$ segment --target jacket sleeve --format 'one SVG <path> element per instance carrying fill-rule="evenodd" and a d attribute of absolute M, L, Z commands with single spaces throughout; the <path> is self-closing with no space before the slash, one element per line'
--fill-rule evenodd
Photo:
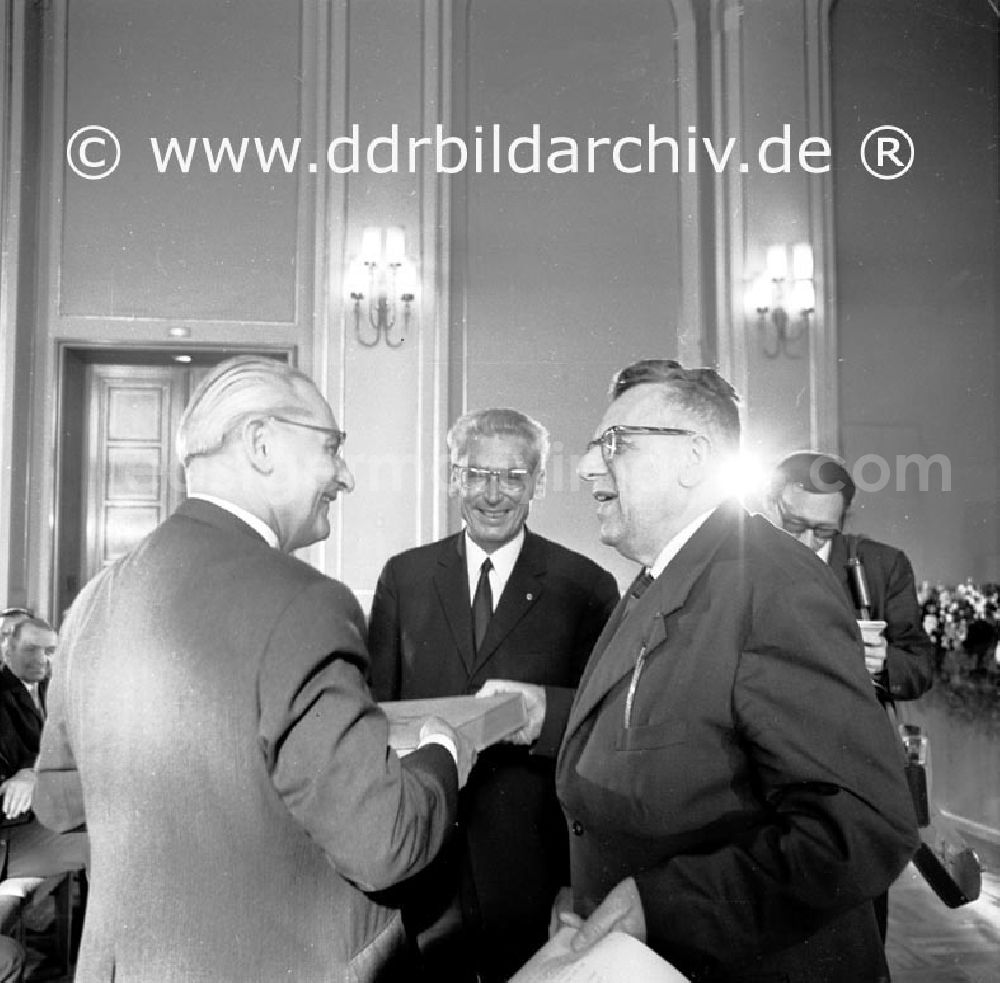
<path fill-rule="evenodd" d="M 912 566 L 903 552 L 892 549 L 891 557 L 886 557 L 880 569 L 885 573 L 885 597 L 882 615 L 887 624 L 885 635 L 887 640 L 886 683 L 892 698 L 898 700 L 911 700 L 919 697 L 931 687 L 934 674 L 934 645 L 923 630 L 921 612 L 917 601 Z"/>
<path fill-rule="evenodd" d="M 379 701 L 400 700 L 401 686 L 401 664 L 400 621 L 397 590 L 391 560 L 383 569 L 376 586 L 369 622 L 368 635 L 368 645 L 370 656 L 370 686 L 375 699 Z"/>
<path fill-rule="evenodd" d="M 901 750 L 887 717 L 878 704 L 860 658 L 857 627 L 831 585 L 813 577 L 764 587 L 753 600 L 733 685 L 732 708 L 736 737 L 731 753 L 742 756 L 751 794 L 760 805 L 746 814 L 742 831 L 720 834 L 717 847 L 678 855 L 635 876 L 644 910 L 650 944 L 658 950 L 701 966 L 724 954 L 727 963 L 792 946 L 841 914 L 888 889 L 918 845 L 915 817 L 903 773 Z"/>
<path fill-rule="evenodd" d="M 275 790 L 293 815 L 325 852 L 338 873 L 365 890 L 381 890 L 417 872 L 436 855 L 457 815 L 457 770 L 447 750 L 428 746 L 400 760 L 388 747 L 388 720 L 373 701 L 365 681 L 368 659 L 364 641 L 364 618 L 355 597 L 342 585 L 325 580 L 302 591 L 281 615 L 266 646 L 259 670 L 260 742 Z"/>

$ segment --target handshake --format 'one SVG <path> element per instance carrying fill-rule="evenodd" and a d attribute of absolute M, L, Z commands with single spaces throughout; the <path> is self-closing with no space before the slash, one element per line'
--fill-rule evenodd
<path fill-rule="evenodd" d="M 546 699 L 544 687 L 515 681 L 488 680 L 474 696 L 449 697 L 440 699 L 403 701 L 381 704 L 390 721 L 389 744 L 402 754 L 433 742 L 445 747 L 455 760 L 458 771 L 459 787 L 464 787 L 479 752 L 492 744 L 502 742 L 529 745 L 540 736 L 545 716 Z"/>

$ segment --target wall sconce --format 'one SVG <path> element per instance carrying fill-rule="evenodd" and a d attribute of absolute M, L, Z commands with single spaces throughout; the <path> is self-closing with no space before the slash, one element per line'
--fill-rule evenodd
<path fill-rule="evenodd" d="M 366 227 L 363 232 L 360 255 L 351 263 L 347 278 L 347 289 L 353 304 L 354 325 L 357 340 L 363 347 L 375 347 L 383 336 L 388 347 L 397 348 L 402 345 L 410 329 L 417 284 L 415 265 L 406 258 L 404 233 L 401 227 L 389 227 L 384 231 L 377 227 Z"/>
<path fill-rule="evenodd" d="M 803 354 L 793 352 L 790 347 L 806 336 L 810 316 L 815 310 L 814 262 L 811 247 L 805 243 L 799 243 L 791 247 L 791 266 L 789 266 L 789 246 L 775 245 L 767 248 L 765 272 L 758 276 L 749 287 L 747 296 L 749 308 L 756 311 L 764 356 L 773 359 L 784 353 L 788 358 L 801 358 Z"/>

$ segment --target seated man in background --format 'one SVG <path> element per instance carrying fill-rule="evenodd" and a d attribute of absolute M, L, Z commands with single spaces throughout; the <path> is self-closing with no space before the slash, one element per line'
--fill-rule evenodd
<path fill-rule="evenodd" d="M 820 556 L 838 579 L 853 610 L 862 607 L 848 568 L 852 550 L 863 566 L 869 593 L 869 619 L 887 622 L 881 652 L 865 646 L 873 670 L 877 660 L 883 665 L 872 673 L 882 702 L 917 699 L 932 686 L 934 671 L 933 644 L 922 628 L 923 617 L 917 601 L 912 567 L 904 552 L 866 537 L 845 535 L 842 530 L 857 487 L 841 460 L 812 450 L 790 454 L 777 465 L 772 479 L 769 498 L 774 522 Z"/>
<path fill-rule="evenodd" d="M 36 888 L 44 878 L 64 874 L 85 865 L 87 857 L 86 833 L 76 832 L 59 835 L 41 826 L 31 814 L 36 779 L 34 768 L 45 718 L 45 696 L 57 635 L 42 619 L 21 615 L 12 629 L 3 639 L 2 664 L 0 668 L 0 802 L 3 812 L 3 827 L 0 836 L 0 933 L 8 932 L 28 893 Z"/>
<path fill-rule="evenodd" d="M 374 598 L 369 631 L 373 692 L 381 701 L 472 694 L 490 680 L 484 692 L 517 691 L 526 695 L 530 723 L 518 740 L 534 747 L 499 745 L 482 753 L 460 798 L 460 834 L 449 851 L 410 887 L 414 904 L 403 913 L 410 933 L 420 933 L 428 981 L 505 980 L 545 942 L 551 900 L 567 876 L 567 839 L 554 788 L 554 758 L 577 683 L 592 648 L 619 596 L 613 576 L 590 560 L 525 528 L 531 502 L 544 480 L 549 435 L 539 423 L 512 409 L 487 409 L 462 416 L 447 434 L 451 466 L 449 494 L 460 499 L 465 531 L 390 558 L 382 571 Z"/>

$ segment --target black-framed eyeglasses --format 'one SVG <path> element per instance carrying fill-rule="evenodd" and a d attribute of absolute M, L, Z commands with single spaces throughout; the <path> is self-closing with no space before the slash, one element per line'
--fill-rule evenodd
<path fill-rule="evenodd" d="M 460 488 L 465 492 L 479 492 L 486 488 L 491 480 L 495 480 L 501 493 L 511 496 L 517 496 L 525 493 L 531 481 L 533 471 L 524 468 L 490 469 L 473 466 L 456 465 L 452 465 L 453 474 L 457 475 Z"/>
<path fill-rule="evenodd" d="M 307 429 L 325 434 L 333 440 L 333 445 L 330 449 L 332 455 L 336 456 L 342 448 L 347 436 L 346 432 L 335 428 L 294 420 L 280 415 L 270 414 L 267 419 L 295 427 Z"/>
<path fill-rule="evenodd" d="M 787 512 L 783 503 L 779 500 L 776 504 L 781 523 L 782 529 L 791 535 L 798 537 L 808 531 L 812 532 L 817 541 L 824 543 L 829 542 L 839 530 L 839 525 L 832 525 L 828 523 L 812 523 L 801 517 Z"/>
<path fill-rule="evenodd" d="M 23 607 L 9 607 L 0 611 L 0 618 L 4 618 L 18 616 L 22 616 L 32 618 L 35 616 L 33 610 Z"/>
<path fill-rule="evenodd" d="M 634 425 L 615 425 L 608 428 L 597 437 L 588 442 L 587 451 L 595 447 L 600 447 L 604 464 L 608 465 L 611 461 L 628 443 L 621 438 L 633 435 L 696 436 L 700 432 L 689 429 Z"/>

